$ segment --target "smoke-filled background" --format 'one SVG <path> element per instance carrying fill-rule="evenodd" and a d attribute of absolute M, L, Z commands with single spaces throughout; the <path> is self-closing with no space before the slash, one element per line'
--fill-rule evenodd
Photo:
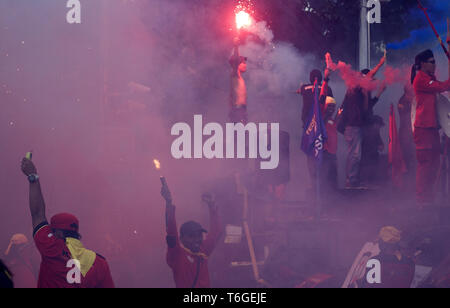
<path fill-rule="evenodd" d="M 230 89 L 230 68 L 228 63 L 236 31 L 233 26 L 235 1 L 98 0 L 82 1 L 81 24 L 68 24 L 66 2 L 49 0 L 30 1 L 0 0 L 0 7 L 0 159 L 0 248 L 6 247 L 12 234 L 24 233 L 31 239 L 31 221 L 28 206 L 28 184 L 20 169 L 20 161 L 26 152 L 33 150 L 33 159 L 39 171 L 49 218 L 59 212 L 71 212 L 81 220 L 80 230 L 85 245 L 105 256 L 110 264 L 116 285 L 126 287 L 170 287 L 174 285 L 171 273 L 165 261 L 164 203 L 160 195 L 160 174 L 166 177 L 176 203 L 178 224 L 194 218 L 207 226 L 207 210 L 200 202 L 200 194 L 230 175 L 226 162 L 218 160 L 174 160 L 170 153 L 172 125 L 178 122 L 193 123 L 193 114 L 202 114 L 205 122 L 226 122 L 228 113 Z M 306 1 L 281 1 L 277 6 L 269 1 L 254 1 L 259 28 L 255 32 L 260 39 L 249 38 L 241 48 L 241 54 L 249 59 L 248 72 L 244 74 L 248 89 L 249 118 L 251 122 L 279 122 L 281 129 L 288 131 L 291 137 L 291 180 L 287 189 L 287 200 L 305 200 L 309 182 L 304 155 L 300 150 L 301 126 L 301 97 L 295 93 L 301 83 L 309 83 L 309 72 L 314 68 L 324 69 L 324 53 L 330 50 L 335 60 L 343 60 L 356 67 L 357 43 L 345 45 L 341 36 L 322 38 L 321 23 L 315 17 L 303 22 L 295 14 L 308 12 Z M 431 46 L 436 54 L 439 80 L 446 79 L 446 60 L 431 31 L 423 21 L 402 26 L 402 36 L 385 40 L 385 25 L 374 26 L 373 66 L 381 56 L 380 42 L 391 43 L 388 64 L 395 67 L 411 66 L 415 53 Z M 400 82 L 388 89 L 374 111 L 388 121 L 389 105 L 398 101 L 404 89 Z M 445 16 L 449 16 L 448 1 L 429 1 L 433 18 L 441 34 L 445 38 Z M 339 106 L 347 88 L 336 72 L 331 83 Z M 352 32 L 358 31 L 358 11 L 347 19 L 336 14 L 335 25 L 356 26 Z M 418 10 L 412 7 L 403 13 L 411 21 L 424 19 Z M 345 149 L 340 139 L 339 159 L 342 179 Z M 163 168 L 158 172 L 151 161 L 157 157 Z M 383 130 L 386 147 L 388 127 Z M 314 33 L 312 40 L 301 33 Z"/>

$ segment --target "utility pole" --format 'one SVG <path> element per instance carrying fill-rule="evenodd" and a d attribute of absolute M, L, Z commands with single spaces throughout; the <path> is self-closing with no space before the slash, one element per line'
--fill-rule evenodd
<path fill-rule="evenodd" d="M 367 18 L 368 11 L 367 6 L 367 0 L 360 0 L 361 4 L 360 19 L 359 44 L 359 70 L 362 70 L 368 68 L 370 69 L 370 25 Z"/>

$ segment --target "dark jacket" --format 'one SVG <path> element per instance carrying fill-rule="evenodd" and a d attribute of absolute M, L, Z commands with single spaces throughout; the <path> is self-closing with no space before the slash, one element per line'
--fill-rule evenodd
<path fill-rule="evenodd" d="M 302 85 L 301 90 L 300 94 L 301 94 L 303 98 L 302 116 L 303 125 L 307 125 L 306 124 L 309 119 L 312 107 L 314 106 L 314 86 L 313 84 L 310 84 L 306 85 Z M 329 85 L 326 93 L 326 97 L 327 96 L 333 97 L 333 93 L 331 87 L 330 89 Z M 322 87 L 320 84 L 319 89 L 319 91 L 323 92 L 322 91 Z M 325 103 L 325 99 L 321 100 L 321 104 Z"/>
<path fill-rule="evenodd" d="M 370 119 L 372 118 L 373 114 L 373 108 L 378 101 L 378 98 L 372 98 L 369 93 L 367 100 L 367 106 L 365 106 L 366 95 L 364 93 L 361 88 L 357 87 L 359 88 L 349 89 L 347 92 L 342 105 L 343 110 L 342 121 L 344 122 L 344 126 L 362 127 L 370 123 Z"/>

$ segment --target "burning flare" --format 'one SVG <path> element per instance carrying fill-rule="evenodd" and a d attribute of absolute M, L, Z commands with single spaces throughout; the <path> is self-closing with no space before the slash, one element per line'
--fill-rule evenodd
<path fill-rule="evenodd" d="M 241 28 L 250 26 L 252 22 L 250 15 L 246 12 L 245 11 L 241 11 L 237 13 L 236 14 L 236 23 L 237 29 L 241 29 Z"/>
<path fill-rule="evenodd" d="M 161 169 L 161 165 L 159 160 L 155 159 L 154 158 L 153 162 L 155 166 L 156 170 L 160 170 Z"/>

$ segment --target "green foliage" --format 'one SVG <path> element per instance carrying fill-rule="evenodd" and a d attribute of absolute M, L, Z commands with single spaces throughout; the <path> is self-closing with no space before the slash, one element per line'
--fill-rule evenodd
<path fill-rule="evenodd" d="M 260 14 L 261 19 L 268 20 L 277 40 L 292 42 L 300 51 L 321 55 L 329 51 L 338 58 L 352 63 L 356 58 L 358 50 L 358 43 L 360 16 L 360 0 L 285 0 L 281 1 L 265 0 L 258 0 L 257 9 Z M 372 31 L 376 40 L 387 42 L 401 40 L 407 37 L 412 29 L 416 29 L 425 25 L 423 18 L 410 14 L 411 10 L 417 7 L 417 0 L 392 0 L 388 2 L 382 2 L 382 23 L 372 25 Z M 422 0 L 423 5 L 427 5 L 428 1 Z"/>

